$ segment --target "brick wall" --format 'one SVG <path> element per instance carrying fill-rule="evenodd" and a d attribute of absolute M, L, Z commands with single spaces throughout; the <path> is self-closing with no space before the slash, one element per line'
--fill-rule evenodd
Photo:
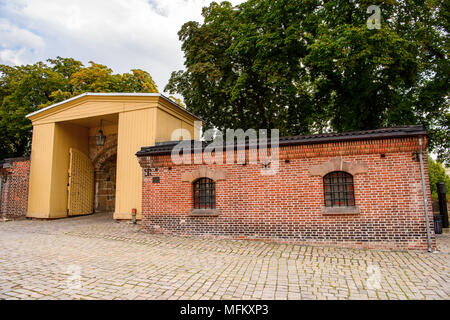
<path fill-rule="evenodd" d="M 219 238 L 262 239 L 310 244 L 343 246 L 347 247 L 393 249 L 427 249 L 427 242 L 420 169 L 417 153 L 418 149 L 418 137 L 411 137 L 287 146 L 280 148 L 280 170 L 275 176 L 261 176 L 261 164 L 185 165 L 174 165 L 169 155 L 143 156 L 139 158 L 143 171 L 143 213 L 142 228 L 146 231 L 182 235 L 195 235 Z M 355 164 L 364 164 L 365 172 L 354 174 L 355 200 L 360 212 L 356 214 L 324 214 L 323 177 L 311 174 L 311 167 L 325 164 L 337 159 L 351 167 Z M 182 177 L 206 167 L 213 171 L 225 173 L 225 179 L 216 180 L 216 200 L 217 216 L 190 216 L 193 205 L 193 184 Z M 430 193 L 427 168 L 425 168 L 432 246 L 435 247 Z M 152 177 L 159 177 L 159 183 L 153 183 Z"/>
<path fill-rule="evenodd" d="M 1 176 L 2 182 L 0 196 L 0 216 L 4 218 L 14 218 L 25 217 L 27 210 L 30 161 L 26 158 L 13 158 L 4 160 L 1 171 Z"/>

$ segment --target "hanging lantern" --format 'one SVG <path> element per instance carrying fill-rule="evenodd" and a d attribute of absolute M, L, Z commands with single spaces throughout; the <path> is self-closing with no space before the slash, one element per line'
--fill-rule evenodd
<path fill-rule="evenodd" d="M 106 138 L 107 137 L 103 134 L 102 127 L 102 119 L 100 122 L 100 129 L 95 137 L 96 141 L 96 145 L 99 146 L 104 146 Z"/>

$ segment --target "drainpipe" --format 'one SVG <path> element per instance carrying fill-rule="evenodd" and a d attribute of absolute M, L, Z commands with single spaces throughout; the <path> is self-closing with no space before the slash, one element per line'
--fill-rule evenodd
<path fill-rule="evenodd" d="M 428 252 L 432 252 L 431 243 L 431 237 L 429 221 L 428 205 L 426 189 L 423 160 L 422 149 L 422 137 L 419 137 L 419 156 L 421 173 L 422 187 L 425 211 L 425 218 L 426 224 L 427 238 Z"/>

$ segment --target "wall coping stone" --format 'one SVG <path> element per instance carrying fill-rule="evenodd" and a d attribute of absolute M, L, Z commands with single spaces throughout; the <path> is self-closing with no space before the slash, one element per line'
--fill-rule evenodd
<path fill-rule="evenodd" d="M 220 210 L 218 209 L 193 209 L 189 212 L 189 216 L 195 217 L 199 217 L 203 216 L 206 217 L 210 217 L 219 216 L 220 212 Z"/>
<path fill-rule="evenodd" d="M 216 170 L 209 168 L 205 166 L 199 166 L 198 168 L 190 172 L 186 172 L 181 175 L 181 180 L 184 182 L 188 182 L 192 183 L 196 180 L 200 178 L 208 178 L 214 181 L 225 180 L 226 178 L 226 174 L 224 170 Z"/>
<path fill-rule="evenodd" d="M 344 161 L 342 157 L 335 157 L 321 164 L 313 166 L 309 168 L 309 172 L 311 176 L 322 176 L 322 177 L 331 172 L 338 171 L 342 171 L 350 173 L 352 175 L 366 173 L 368 169 L 366 162 L 360 161 L 348 162 Z"/>
<path fill-rule="evenodd" d="M 355 215 L 360 214 L 360 210 L 359 207 L 355 206 L 351 206 L 353 207 L 323 207 L 322 210 L 322 214 L 327 215 L 339 215 L 343 214 L 348 215 Z"/>

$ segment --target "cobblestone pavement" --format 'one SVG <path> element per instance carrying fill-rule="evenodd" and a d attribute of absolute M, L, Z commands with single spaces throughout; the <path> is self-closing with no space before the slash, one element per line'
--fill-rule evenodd
<path fill-rule="evenodd" d="M 137 225 L 114 222 L 110 214 L 96 214 L 91 216 L 49 221 L 27 220 L 0 222 L 0 299 L 450 299 L 450 234 L 438 235 L 439 252 L 433 253 L 417 252 L 397 252 L 317 247 L 238 240 L 216 240 L 143 234 Z"/>

